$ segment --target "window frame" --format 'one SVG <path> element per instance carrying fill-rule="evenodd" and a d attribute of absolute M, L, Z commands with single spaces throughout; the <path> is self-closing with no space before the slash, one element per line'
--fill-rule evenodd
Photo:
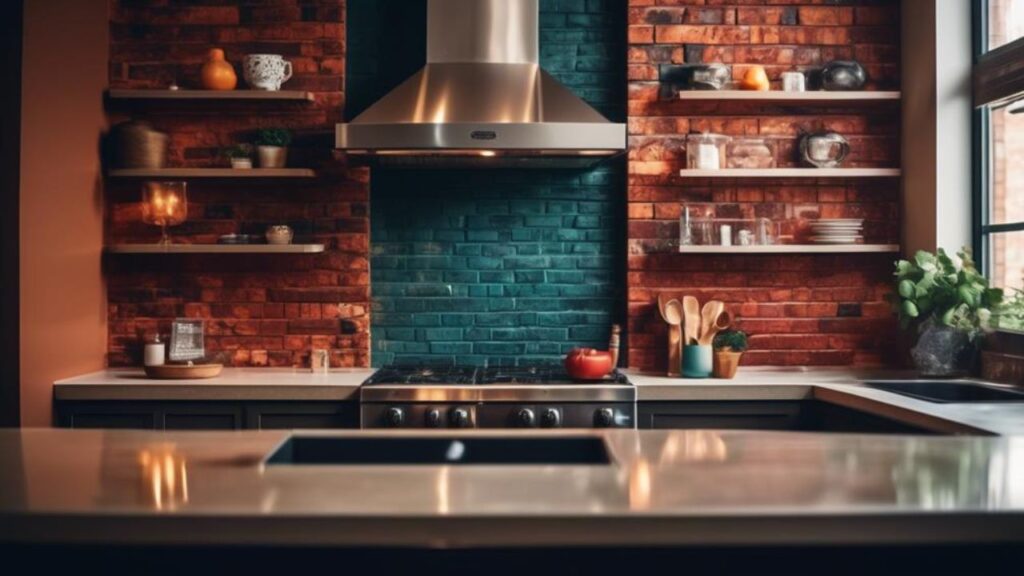
<path fill-rule="evenodd" d="M 1024 98 L 1024 70 L 1008 70 L 997 65 L 1008 60 L 1024 61 L 1024 38 L 1018 39 L 988 51 L 988 32 L 989 0 L 978 0 L 972 4 L 972 41 L 974 54 L 972 80 L 974 108 L 972 115 L 972 247 L 979 270 L 988 277 L 991 270 L 991 236 L 995 234 L 1024 231 L 1024 221 L 993 224 L 991 218 L 992 173 L 993 169 L 991 134 L 992 106 L 999 106 Z M 996 90 L 982 83 L 983 78 L 996 83 Z"/>

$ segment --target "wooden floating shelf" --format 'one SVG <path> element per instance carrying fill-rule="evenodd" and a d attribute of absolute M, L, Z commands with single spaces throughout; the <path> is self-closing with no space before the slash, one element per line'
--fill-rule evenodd
<path fill-rule="evenodd" d="M 185 101 L 208 100 L 259 101 L 294 101 L 307 102 L 315 100 L 313 93 L 305 91 L 282 90 L 278 91 L 244 90 L 221 91 L 209 90 L 180 90 L 158 89 L 112 89 L 107 92 L 111 100 L 162 100 Z"/>
<path fill-rule="evenodd" d="M 679 91 L 679 99 L 689 101 L 744 101 L 786 103 L 860 103 L 883 102 L 898 102 L 901 98 L 901 91 L 852 91 L 840 92 L 818 91 L 792 92 L 779 91 L 711 90 Z"/>
<path fill-rule="evenodd" d="M 113 178 L 150 178 L 157 179 L 180 178 L 314 178 L 316 174 L 315 170 L 304 168 L 291 168 L 269 169 L 258 168 L 248 169 L 216 168 L 165 168 L 163 169 L 118 169 L 110 170 L 108 175 Z"/>
<path fill-rule="evenodd" d="M 695 169 L 681 169 L 678 175 L 685 178 L 843 178 L 900 177 L 902 172 L 899 168 L 767 168 L 763 169 L 721 169 L 717 170 Z"/>
<path fill-rule="evenodd" d="M 741 246 L 679 246 L 679 253 L 684 254 L 773 254 L 788 253 L 792 254 L 841 253 L 897 253 L 901 250 L 899 244 L 816 244 L 810 245 L 781 244 L 777 245 Z"/>
<path fill-rule="evenodd" d="M 293 244 L 281 245 L 259 244 L 173 244 L 169 245 L 151 244 L 122 244 L 105 247 L 106 252 L 113 254 L 303 254 L 322 253 L 326 247 L 322 244 Z"/>

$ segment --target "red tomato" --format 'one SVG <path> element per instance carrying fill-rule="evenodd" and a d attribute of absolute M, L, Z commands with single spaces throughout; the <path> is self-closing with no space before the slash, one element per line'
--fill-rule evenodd
<path fill-rule="evenodd" d="M 567 354 L 564 364 L 568 373 L 573 379 L 584 380 L 598 380 L 610 373 L 613 369 L 611 352 L 607 351 L 601 351 L 591 348 L 575 348 Z"/>

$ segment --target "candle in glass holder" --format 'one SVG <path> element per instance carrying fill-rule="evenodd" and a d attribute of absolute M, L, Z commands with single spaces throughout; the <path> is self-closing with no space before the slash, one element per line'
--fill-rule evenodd
<path fill-rule="evenodd" d="M 161 227 L 162 233 L 160 244 L 165 245 L 172 244 L 167 232 L 167 227 L 181 224 L 187 218 L 187 195 L 185 182 L 145 182 L 143 186 L 142 202 L 143 222 Z"/>

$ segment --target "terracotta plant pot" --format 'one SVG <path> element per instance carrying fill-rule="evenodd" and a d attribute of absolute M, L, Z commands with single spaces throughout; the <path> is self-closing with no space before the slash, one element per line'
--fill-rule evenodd
<path fill-rule="evenodd" d="M 724 350 L 715 350 L 713 357 L 713 376 L 716 378 L 727 379 L 731 379 L 735 377 L 743 352 L 735 352 L 730 349 Z"/>
<path fill-rule="evenodd" d="M 259 145 L 257 148 L 260 168 L 285 168 L 287 161 L 287 147 Z"/>
<path fill-rule="evenodd" d="M 252 161 L 250 158 L 230 158 L 231 167 L 234 169 L 253 169 Z"/>

